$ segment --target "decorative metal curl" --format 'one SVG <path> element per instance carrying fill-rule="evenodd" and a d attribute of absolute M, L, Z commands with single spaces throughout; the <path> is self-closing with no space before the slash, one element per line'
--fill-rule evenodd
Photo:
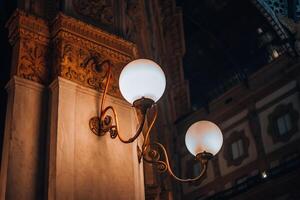
<path fill-rule="evenodd" d="M 111 127 L 109 131 L 110 132 L 110 136 L 113 140 L 114 139 L 118 136 L 118 131 L 116 127 L 117 126 L 112 126 L 114 127 Z"/>
<path fill-rule="evenodd" d="M 151 149 L 150 151 L 149 149 L 148 156 L 153 160 L 158 161 L 160 159 L 160 155 L 159 152 L 153 149 Z"/>
<path fill-rule="evenodd" d="M 118 117 L 117 113 L 113 107 L 109 106 L 104 108 L 103 106 L 105 101 L 108 90 L 109 83 L 112 76 L 111 69 L 111 65 L 110 61 L 104 61 L 98 65 L 98 69 L 100 66 L 101 70 L 103 66 L 107 66 L 107 70 L 103 79 L 104 80 L 106 79 L 105 87 L 104 90 L 100 105 L 100 114 L 99 112 L 100 117 L 94 117 L 90 119 L 90 129 L 95 135 L 102 136 L 109 131 L 111 138 L 119 138 L 121 142 L 126 143 L 131 143 L 135 141 L 139 137 L 143 130 L 144 125 L 146 120 L 146 116 L 149 109 L 154 108 L 155 110 L 155 114 L 149 127 L 147 133 L 149 138 L 149 133 L 152 128 L 155 121 L 157 117 L 157 112 L 156 105 L 153 100 L 147 98 L 143 98 L 136 100 L 133 104 L 134 107 L 142 116 L 139 127 L 133 137 L 129 138 L 130 139 L 125 139 L 120 135 L 119 130 Z M 111 116 L 106 113 L 110 110 L 114 114 Z M 89 64 L 90 60 L 86 60 L 86 64 Z M 94 65 L 96 61 L 98 60 L 93 59 Z M 145 137 L 145 142 L 149 141 Z M 142 147 L 146 146 L 144 143 Z"/>
<path fill-rule="evenodd" d="M 199 175 L 197 177 L 193 178 L 183 179 L 176 176 L 171 168 L 168 157 L 167 152 L 163 145 L 157 142 L 150 144 L 153 146 L 155 146 L 162 151 L 165 160 L 160 160 L 160 155 L 158 151 L 156 150 L 150 149 L 147 155 L 151 158 L 149 160 L 145 154 L 144 152 L 143 156 L 143 160 L 148 163 L 156 165 L 157 168 L 159 172 L 167 172 L 176 180 L 180 182 L 187 182 L 185 183 L 197 181 L 201 179 L 205 173 L 206 173 L 208 160 L 212 158 L 212 154 L 205 152 L 198 154 L 195 159 L 199 161 L 201 164 L 202 168 Z"/>
<path fill-rule="evenodd" d="M 89 126 L 91 131 L 96 135 L 99 135 L 103 132 L 100 132 L 100 121 L 99 117 L 94 117 L 90 119 L 89 122 Z"/>
<path fill-rule="evenodd" d="M 91 131 L 96 135 L 101 136 L 108 132 L 110 133 L 110 137 L 114 139 L 114 138 L 118 137 L 122 143 L 131 143 L 135 141 L 139 136 L 142 132 L 146 119 L 147 113 L 149 109 L 154 108 L 154 116 L 146 132 L 143 144 L 141 150 L 137 145 L 138 159 L 139 163 L 142 158 L 146 162 L 156 165 L 159 172 L 167 172 L 176 180 L 182 182 L 193 182 L 198 180 L 202 178 L 205 173 L 207 169 L 208 160 L 212 158 L 212 154 L 205 152 L 196 155 L 196 159 L 201 163 L 202 168 L 199 175 L 195 178 L 183 179 L 176 176 L 171 168 L 168 157 L 167 152 L 163 145 L 157 142 L 150 144 L 150 132 L 157 118 L 157 110 L 156 105 L 151 99 L 143 98 L 138 100 L 133 103 L 134 108 L 141 114 L 142 118 L 138 129 L 134 136 L 128 139 L 124 139 L 124 138 L 120 136 L 119 131 L 118 116 L 114 108 L 110 106 L 103 108 L 104 101 L 107 93 L 110 80 L 112 75 L 111 72 L 111 65 L 109 61 L 105 62 L 106 66 L 108 66 L 106 74 L 104 78 L 106 77 L 106 82 L 104 91 L 103 96 L 101 100 L 99 117 L 94 117 L 90 119 L 89 123 Z M 161 156 L 158 150 L 162 151 L 164 160 L 161 159 Z M 156 146 L 159 150 L 150 149 L 151 146 Z M 113 117 L 107 114 L 109 110 L 113 113 Z M 87 61 L 88 64 L 91 61 Z"/>
<path fill-rule="evenodd" d="M 157 161 L 157 165 L 156 163 L 157 167 L 157 170 L 161 173 L 163 173 L 167 171 L 168 169 L 167 165 L 165 165 L 167 164 L 162 161 Z"/>

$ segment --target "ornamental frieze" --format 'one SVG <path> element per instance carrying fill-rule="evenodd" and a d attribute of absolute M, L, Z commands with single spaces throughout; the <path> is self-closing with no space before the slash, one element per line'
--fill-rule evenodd
<path fill-rule="evenodd" d="M 88 50 L 80 48 L 68 43 L 66 43 L 61 46 L 62 50 L 62 54 L 60 58 L 59 65 L 58 75 L 72 81 L 84 86 L 100 91 L 104 89 L 104 81 L 109 65 L 113 66 L 112 67 L 112 73 L 114 74 L 111 81 L 112 84 L 109 91 L 110 94 L 116 96 L 120 96 L 120 92 L 118 86 L 118 80 L 114 77 L 118 77 L 123 67 L 127 63 L 121 63 L 117 61 L 107 57 L 103 56 L 97 52 L 92 50 Z"/>
<path fill-rule="evenodd" d="M 105 45 L 101 44 L 98 44 L 93 41 L 80 37 L 77 35 L 73 33 L 64 31 L 62 31 L 57 34 L 55 39 L 59 38 L 59 39 L 64 41 L 82 48 L 88 49 L 96 51 L 102 55 L 118 60 L 122 62 L 126 62 L 127 63 L 131 61 L 135 56 L 130 56 L 121 51 L 117 51 L 117 50 L 113 48 L 109 48 Z"/>
<path fill-rule="evenodd" d="M 59 76 L 63 77 L 79 84 L 99 91 L 103 90 L 103 81 L 109 65 L 111 65 L 113 74 L 109 91 L 110 95 L 120 96 L 117 80 L 122 69 L 129 62 L 137 57 L 136 45 L 123 39 L 83 22 L 59 13 L 51 24 L 42 19 L 25 13 L 25 12 L 17 10 L 8 22 L 9 36 L 13 49 L 13 56 L 15 59 L 15 66 L 12 74 L 33 81 L 46 85 Z"/>
<path fill-rule="evenodd" d="M 13 60 L 14 58 L 12 76 L 14 75 L 33 81 L 44 84 L 48 82 L 48 77 L 49 73 L 48 68 L 47 58 L 49 54 L 48 50 L 49 38 L 49 30 L 46 22 L 38 17 L 32 16 L 22 11 L 17 10 L 7 22 L 6 26 L 9 30 L 9 40 L 13 48 Z"/>
<path fill-rule="evenodd" d="M 51 33 L 52 37 L 56 37 L 59 34 L 63 34 L 65 39 L 72 39 L 85 44 L 89 43 L 89 45 L 97 45 L 108 50 L 117 54 L 122 55 L 128 57 L 132 60 L 132 59 L 137 58 L 137 49 L 135 44 L 125 40 L 115 35 L 109 33 L 99 28 L 62 14 L 60 12 L 51 24 Z"/>
<path fill-rule="evenodd" d="M 47 46 L 43 45 L 43 44 L 36 42 L 30 38 L 25 38 L 20 41 L 20 53 L 19 58 L 16 75 L 26 79 L 41 83 L 46 83 L 48 79 L 48 70 L 46 61 L 48 52 L 47 51 Z"/>
<path fill-rule="evenodd" d="M 112 77 L 111 84 L 108 93 L 115 96 L 120 96 L 118 85 L 118 78 L 123 67 L 132 60 L 136 58 L 137 56 L 136 46 L 132 43 L 124 40 L 114 35 L 108 33 L 100 29 L 64 15 L 59 14 L 52 24 L 51 33 L 53 37 L 52 42 L 54 45 L 54 59 L 55 74 L 85 86 L 99 91 L 104 89 L 103 85 L 105 74 L 107 69 L 107 65 L 112 65 Z"/>
<path fill-rule="evenodd" d="M 21 10 L 16 10 L 15 12 L 6 23 L 6 27 L 8 28 L 9 34 L 9 40 L 12 46 L 13 45 L 14 45 L 17 40 L 18 39 L 29 35 L 33 39 L 44 43 L 48 43 L 49 39 L 49 30 L 48 23 L 44 20 L 41 18 L 34 16 L 31 15 Z"/>
<path fill-rule="evenodd" d="M 92 19 L 93 20 L 105 25 L 112 25 L 114 21 L 113 9 L 112 2 L 109 0 L 73 0 L 72 2 L 76 12 L 81 15 Z"/>

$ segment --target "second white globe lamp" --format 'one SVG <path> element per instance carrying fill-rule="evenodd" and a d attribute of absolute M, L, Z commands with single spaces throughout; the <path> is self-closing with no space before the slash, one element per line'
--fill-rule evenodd
<path fill-rule="evenodd" d="M 185 140 L 186 145 L 189 152 L 195 156 L 199 154 L 204 152 L 209 153 L 213 155 L 216 155 L 221 148 L 223 143 L 223 137 L 221 131 L 218 126 L 213 123 L 209 121 L 198 121 L 190 126 L 186 133 Z"/>

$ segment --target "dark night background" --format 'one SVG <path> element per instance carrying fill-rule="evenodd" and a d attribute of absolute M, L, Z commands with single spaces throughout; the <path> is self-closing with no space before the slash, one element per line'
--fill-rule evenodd
<path fill-rule="evenodd" d="M 211 100 L 219 95 L 237 83 L 245 80 L 247 76 L 266 64 L 268 60 L 266 48 L 260 45 L 258 35 L 257 29 L 261 27 L 264 31 L 268 31 L 272 29 L 266 20 L 255 6 L 249 0 L 187 0 L 177 0 L 177 5 L 181 7 L 183 11 L 183 21 L 185 33 L 186 51 L 184 58 L 184 67 L 185 77 L 189 80 L 192 105 L 194 109 L 204 106 Z M 276 38 L 273 42 L 277 43 Z"/>
<path fill-rule="evenodd" d="M 9 80 L 10 67 L 11 59 L 11 46 L 9 45 L 8 38 L 8 32 L 6 28 L 5 29 L 5 24 L 8 19 L 16 7 L 16 4 L 14 0 L 9 1 L 4 1 L 0 0 L 0 57 L 1 62 L 0 65 L 0 134 L 0 147 L 2 150 L 2 143 L 4 131 L 4 127 L 6 110 L 7 94 L 5 88 L 5 86 Z M 0 157 L 0 159 L 2 155 L 1 153 Z"/>

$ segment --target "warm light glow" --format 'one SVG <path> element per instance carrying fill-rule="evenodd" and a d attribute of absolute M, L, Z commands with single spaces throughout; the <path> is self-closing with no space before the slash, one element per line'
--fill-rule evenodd
<path fill-rule="evenodd" d="M 279 52 L 278 54 L 277 50 L 274 49 L 272 53 L 273 58 L 275 58 L 279 57 Z"/>
<path fill-rule="evenodd" d="M 211 122 L 207 121 L 198 121 L 190 126 L 187 132 L 185 137 L 185 141 L 187 148 L 194 156 L 205 151 L 214 155 L 218 153 L 218 152 L 222 146 L 223 141 L 223 137 L 221 131 L 218 127 L 218 126 Z"/>
<path fill-rule="evenodd" d="M 267 179 L 267 175 L 266 171 L 263 171 L 261 175 L 263 176 L 261 177 L 265 179 L 266 177 Z"/>
<path fill-rule="evenodd" d="M 119 85 L 121 93 L 128 102 L 132 104 L 134 101 L 143 97 L 152 99 L 154 102 L 158 101 L 163 94 L 166 85 L 166 81 L 164 73 L 158 64 L 152 61 L 147 59 L 139 59 L 131 62 L 125 66 L 120 75 L 119 80 Z"/>

